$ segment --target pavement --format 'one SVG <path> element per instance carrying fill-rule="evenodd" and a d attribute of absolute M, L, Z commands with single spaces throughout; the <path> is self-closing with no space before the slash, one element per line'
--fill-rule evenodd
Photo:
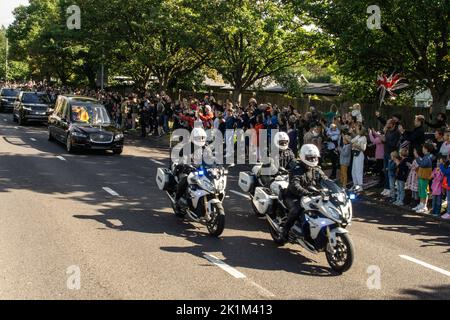
<path fill-rule="evenodd" d="M 156 168 L 168 163 L 169 149 L 157 139 L 150 138 L 145 140 L 130 138 L 121 156 L 99 152 L 67 154 L 63 145 L 48 142 L 46 126 L 17 127 L 9 114 L 0 114 L 0 299 L 221 299 L 318 299 L 450 299 L 450 231 L 439 222 L 427 220 L 420 216 L 404 213 L 362 198 L 354 202 L 354 221 L 349 230 L 356 247 L 355 263 L 350 271 L 342 275 L 335 274 L 328 266 L 324 254 L 314 256 L 294 245 L 277 248 L 272 242 L 266 221 L 255 217 L 248 200 L 241 195 L 237 182 L 239 167 L 231 168 L 227 197 L 224 204 L 226 215 L 226 229 L 219 239 L 211 238 L 204 226 L 179 219 L 174 215 L 164 194 L 158 190 L 155 181 Z"/>

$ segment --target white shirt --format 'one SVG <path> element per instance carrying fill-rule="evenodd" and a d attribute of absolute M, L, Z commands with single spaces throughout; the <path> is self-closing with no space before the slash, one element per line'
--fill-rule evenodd
<path fill-rule="evenodd" d="M 352 139 L 351 144 L 353 145 L 357 145 L 358 147 L 357 149 L 354 147 L 351 148 L 354 150 L 359 150 L 363 152 L 366 151 L 367 147 L 367 138 L 364 136 L 359 136 L 359 135 Z"/>

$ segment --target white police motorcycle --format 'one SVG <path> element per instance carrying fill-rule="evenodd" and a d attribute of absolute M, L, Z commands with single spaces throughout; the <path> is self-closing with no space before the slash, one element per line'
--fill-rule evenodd
<path fill-rule="evenodd" d="M 333 270 L 340 273 L 348 271 L 352 267 L 354 256 L 354 247 L 346 229 L 351 224 L 352 216 L 352 206 L 351 201 L 346 192 L 332 181 L 327 180 L 322 182 L 322 190 L 313 190 L 317 195 L 302 198 L 301 203 L 304 210 L 304 221 L 299 218 L 291 229 L 289 234 L 288 241 L 293 244 L 298 244 L 310 252 L 315 254 L 325 252 L 328 263 Z M 287 222 L 288 209 L 284 203 L 283 192 L 288 188 L 288 182 L 279 180 L 272 183 L 270 188 L 256 187 L 251 201 L 253 206 L 261 215 L 265 215 L 269 224 L 269 229 L 274 242 L 279 246 L 285 245 L 285 241 L 282 236 L 282 226 Z M 239 184 L 244 191 L 255 182 L 252 176 L 245 174 L 240 177 Z M 242 183 L 245 176 L 250 177 L 250 179 Z"/>
<path fill-rule="evenodd" d="M 305 249 L 314 254 L 325 252 L 328 263 L 333 270 L 340 273 L 346 272 L 351 268 L 354 258 L 354 247 L 346 229 L 351 223 L 353 213 L 351 200 L 346 191 L 330 180 L 321 180 L 321 190 L 310 188 L 314 196 L 308 196 L 302 197 L 301 202 L 304 212 L 304 220 L 300 216 L 291 229 L 288 236 L 288 242 L 301 245 Z M 284 202 L 284 193 L 290 183 L 282 176 L 274 180 L 269 187 L 257 186 L 257 180 L 254 172 L 241 172 L 239 178 L 239 186 L 245 192 L 252 192 L 251 200 L 252 206 L 260 215 L 265 215 L 269 224 L 270 233 L 275 243 L 280 246 L 285 245 L 286 241 L 282 235 L 282 228 L 286 223 L 289 211 Z"/>
<path fill-rule="evenodd" d="M 157 168 L 156 182 L 160 190 L 165 191 L 171 202 L 171 205 L 176 215 L 183 218 L 187 216 L 193 221 L 206 224 L 208 230 L 211 235 L 217 237 L 221 235 L 225 227 L 225 212 L 222 204 L 225 198 L 225 192 L 227 184 L 227 178 L 228 170 L 219 165 L 187 165 L 185 166 L 189 173 L 187 173 L 187 188 L 181 199 L 182 205 L 177 205 L 177 201 L 175 200 L 177 187 L 179 180 L 179 174 L 176 174 L 177 162 L 173 162 L 171 168 Z"/>

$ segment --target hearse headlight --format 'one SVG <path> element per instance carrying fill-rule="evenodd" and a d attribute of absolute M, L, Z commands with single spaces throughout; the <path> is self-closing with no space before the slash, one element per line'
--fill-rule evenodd
<path fill-rule="evenodd" d="M 119 133 L 115 135 L 114 140 L 116 140 L 116 141 L 124 139 L 124 137 L 123 133 Z"/>
<path fill-rule="evenodd" d="M 76 131 L 74 131 L 70 134 L 74 137 L 83 138 L 87 138 L 87 135 L 83 133 Z"/>

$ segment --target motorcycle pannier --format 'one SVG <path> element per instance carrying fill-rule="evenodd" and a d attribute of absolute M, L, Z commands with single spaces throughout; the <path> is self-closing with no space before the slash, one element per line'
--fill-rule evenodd
<path fill-rule="evenodd" d="M 261 215 L 262 214 L 266 214 L 269 210 L 269 209 L 272 205 L 273 201 L 271 198 L 272 194 L 270 189 L 258 187 L 255 190 L 255 192 L 253 200 L 252 200 L 255 207 Z"/>
<path fill-rule="evenodd" d="M 239 177 L 239 179 L 238 183 L 241 190 L 247 193 L 252 191 L 254 189 L 255 181 L 255 177 L 252 172 L 240 172 Z"/>
<path fill-rule="evenodd" d="M 156 181 L 159 189 L 164 191 L 168 189 L 169 188 L 172 175 L 171 171 L 169 169 L 165 168 L 158 168 L 156 177 Z"/>

